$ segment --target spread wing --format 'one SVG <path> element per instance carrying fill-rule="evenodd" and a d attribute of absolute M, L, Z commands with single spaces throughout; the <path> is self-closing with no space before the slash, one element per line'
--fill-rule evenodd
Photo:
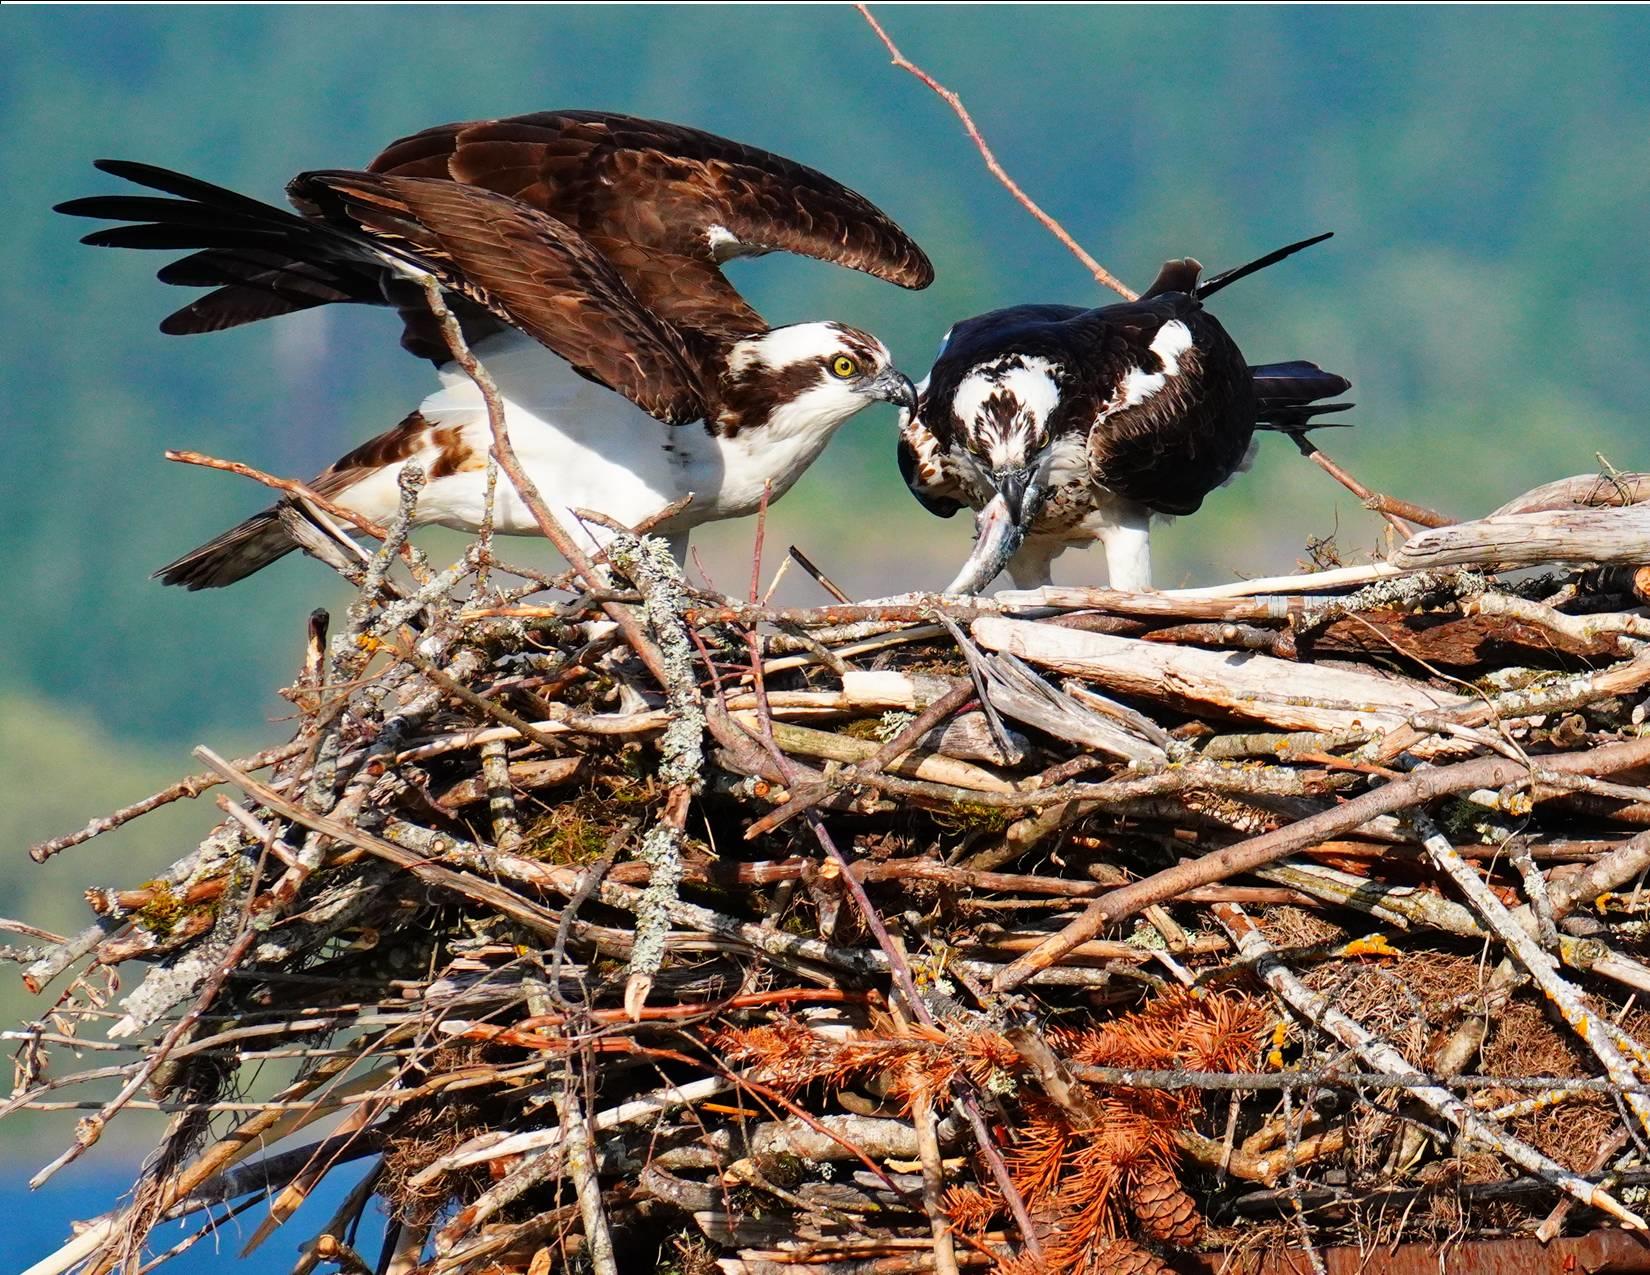
<path fill-rule="evenodd" d="M 409 255 L 416 266 L 432 271 L 443 285 L 553 350 L 581 373 L 621 393 L 659 419 L 676 424 L 704 417 L 706 394 L 698 365 L 680 333 L 642 306 L 608 260 L 561 222 L 504 195 L 443 180 L 347 172 L 319 172 L 300 175 L 288 188 L 295 204 L 332 224 L 343 223 Z"/>
<path fill-rule="evenodd" d="M 170 334 L 209 331 L 321 304 L 351 302 L 396 306 L 408 317 L 425 310 L 419 276 L 432 274 L 447 292 L 470 340 L 508 326 L 534 337 L 587 376 L 626 396 L 657 418 L 676 424 L 704 416 L 704 394 L 698 366 L 682 335 L 643 308 L 609 262 L 564 225 L 524 205 L 485 190 L 453 183 L 345 172 L 301 174 L 289 188 L 301 216 L 171 171 L 135 163 L 100 161 L 100 169 L 169 196 L 117 195 L 70 201 L 59 212 L 125 223 L 94 232 L 84 239 L 94 245 L 192 252 L 159 272 L 163 282 L 218 289 L 167 318 L 161 327 Z M 445 345 L 426 331 L 430 355 L 445 362 Z"/>
<path fill-rule="evenodd" d="M 867 199 L 816 170 L 769 152 L 683 126 L 597 111 L 560 111 L 439 126 L 393 143 L 369 165 L 375 173 L 451 179 L 513 196 L 569 225 L 608 257 L 644 304 L 676 324 L 723 338 L 747 335 L 766 326 L 716 268 L 729 257 L 786 251 L 846 266 L 909 288 L 924 288 L 933 279 L 933 267 L 917 244 Z"/>

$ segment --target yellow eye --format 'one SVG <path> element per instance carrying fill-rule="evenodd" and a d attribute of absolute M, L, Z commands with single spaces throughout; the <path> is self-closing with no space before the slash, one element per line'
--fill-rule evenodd
<path fill-rule="evenodd" d="M 836 377 L 845 379 L 856 374 L 859 369 L 858 363 L 852 358 L 846 355 L 837 355 L 831 365 L 831 371 Z"/>

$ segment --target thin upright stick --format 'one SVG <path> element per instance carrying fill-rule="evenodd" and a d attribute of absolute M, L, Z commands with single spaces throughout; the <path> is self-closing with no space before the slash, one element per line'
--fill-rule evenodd
<path fill-rule="evenodd" d="M 470 350 L 457 319 L 446 304 L 439 281 L 433 276 L 426 276 L 423 286 L 427 305 L 437 321 L 453 358 L 476 386 L 486 405 L 493 442 L 492 453 L 543 533 L 592 590 L 605 590 L 608 583 L 550 510 L 539 491 L 522 467 L 509 437 L 502 401 L 496 383 Z M 661 686 L 668 684 L 668 676 L 657 649 L 642 631 L 634 615 L 626 607 L 604 601 L 602 607 Z"/>
<path fill-rule="evenodd" d="M 1027 195 L 1002 167 L 962 102 L 958 94 L 942 85 L 930 74 L 904 56 L 866 5 L 860 2 L 855 6 L 888 50 L 896 67 L 912 74 L 946 102 L 957 115 L 979 151 L 988 169 L 1022 206 L 1076 256 L 1097 282 L 1131 302 L 1139 295 L 1126 286 L 1099 263 L 1049 214 Z"/>

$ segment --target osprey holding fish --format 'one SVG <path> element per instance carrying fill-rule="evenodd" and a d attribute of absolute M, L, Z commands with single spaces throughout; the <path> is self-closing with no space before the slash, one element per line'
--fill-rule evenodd
<path fill-rule="evenodd" d="M 1020 305 L 966 319 L 949 331 L 928 377 L 919 386 L 919 407 L 902 416 L 898 456 L 901 472 L 916 498 L 933 513 L 947 518 L 966 505 L 978 513 L 976 547 L 947 592 L 978 593 L 1006 568 L 1018 587 L 1049 584 L 1052 560 L 1072 544 L 1102 541 L 1112 589 L 1150 589 L 1149 521 L 1154 514 L 1187 515 L 1244 465 L 1255 428 L 1300 432 L 1312 426 L 1314 416 L 1350 406 L 1318 402 L 1350 389 L 1350 382 L 1304 361 L 1253 367 L 1202 302 L 1223 287 L 1329 236 L 1322 234 L 1201 282 L 1201 264 L 1189 258 L 1167 262 L 1150 288 L 1136 301 L 1091 309 L 1062 305 Z"/>

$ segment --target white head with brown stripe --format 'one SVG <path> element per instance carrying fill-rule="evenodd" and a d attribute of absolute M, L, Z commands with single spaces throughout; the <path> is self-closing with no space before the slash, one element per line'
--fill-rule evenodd
<path fill-rule="evenodd" d="M 875 402 L 890 402 L 908 410 L 915 408 L 916 392 L 909 378 L 895 368 L 888 348 L 873 335 L 838 322 L 795 323 L 732 343 L 720 383 L 721 406 L 714 421 L 708 423 L 715 433 L 728 437 L 759 426 L 775 438 L 831 433 L 851 416 Z"/>

